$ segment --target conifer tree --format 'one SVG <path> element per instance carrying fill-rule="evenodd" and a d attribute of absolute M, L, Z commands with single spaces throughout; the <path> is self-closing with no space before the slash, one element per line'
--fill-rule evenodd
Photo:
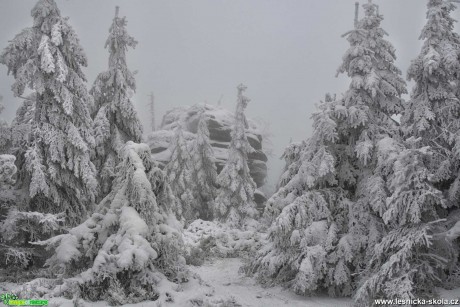
<path fill-rule="evenodd" d="M 427 21 L 420 37 L 424 42 L 421 52 L 417 58 L 413 60 L 408 71 L 409 79 L 415 81 L 413 92 L 402 117 L 402 128 L 407 136 L 421 137 L 421 146 L 431 146 L 434 150 L 434 155 L 431 159 L 430 169 L 435 170 L 433 180 L 438 188 L 447 193 L 449 207 L 458 206 L 460 194 L 459 160 L 458 155 L 460 151 L 460 101 L 456 95 L 458 90 L 459 80 L 457 76 L 460 69 L 460 37 L 454 30 L 454 20 L 450 15 L 455 8 L 453 2 L 441 0 L 428 0 Z"/>
<path fill-rule="evenodd" d="M 115 17 L 109 31 L 109 36 L 105 44 L 105 48 L 109 50 L 109 67 L 107 71 L 99 74 L 94 83 L 91 93 L 94 97 L 95 107 L 94 130 L 95 136 L 96 166 L 99 172 L 99 179 L 103 197 L 111 190 L 111 183 L 115 175 L 115 168 L 118 163 L 118 156 L 124 145 L 127 141 L 140 142 L 142 138 L 142 126 L 132 103 L 132 96 L 136 88 L 135 81 L 133 74 L 127 67 L 126 57 L 126 53 L 129 47 L 134 48 L 137 44 L 134 38 L 129 35 L 126 29 L 127 22 L 125 18 L 118 17 L 118 6 Z"/>
<path fill-rule="evenodd" d="M 199 217 L 205 220 L 210 220 L 212 217 L 212 213 L 214 205 L 214 201 L 216 194 L 216 189 L 217 171 L 215 163 L 214 153 L 211 144 L 210 146 L 209 132 L 204 111 L 203 110 L 199 118 L 197 133 L 192 152 L 193 153 L 192 160 L 194 170 L 195 194 L 196 198 L 199 203 Z"/>
<path fill-rule="evenodd" d="M 54 249 L 54 254 L 46 263 L 53 271 L 64 273 L 64 277 L 76 277 L 82 297 L 93 301 L 105 299 L 110 303 L 118 305 L 156 299 L 160 295 L 157 285 L 165 275 L 172 280 L 185 278 L 184 260 L 181 255 L 182 238 L 180 231 L 181 225 L 176 219 L 168 204 L 160 202 L 162 189 L 159 184 L 165 177 L 151 158 L 150 149 L 147 144 L 138 144 L 128 141 L 122 152 L 121 160 L 112 190 L 100 203 L 91 217 L 65 234 L 54 237 L 40 243 Z M 73 278 L 66 279 L 66 285 L 71 286 Z"/>
<path fill-rule="evenodd" d="M 216 201 L 216 210 L 215 214 L 217 218 L 233 227 L 241 228 L 251 225 L 253 220 L 259 215 L 254 200 L 254 193 L 257 186 L 250 175 L 248 164 L 248 154 L 254 150 L 249 143 L 246 135 L 247 121 L 244 112 L 244 110 L 250 100 L 242 94 L 246 90 L 246 86 L 241 84 L 237 87 L 238 91 L 238 97 L 233 128 L 231 135 L 232 138 L 229 149 L 229 156 L 223 169 L 217 178 L 217 182 L 220 187 Z"/>
<path fill-rule="evenodd" d="M 456 8 L 451 2 L 440 0 L 428 0 L 427 23 L 423 29 L 420 38 L 425 40 L 421 53 L 410 65 L 408 77 L 416 82 L 411 97 L 403 113 L 401 129 L 407 140 L 403 142 L 392 139 L 384 139 L 379 146 L 379 159 L 372 179 L 367 183 L 372 193 L 383 197 L 375 197 L 374 204 L 385 227 L 385 235 L 373 251 L 363 282 L 355 297 L 358 304 L 364 306 L 372 305 L 374 298 L 389 297 L 398 297 L 402 299 L 424 298 L 432 296 L 436 286 L 444 277 L 444 271 L 448 266 L 448 262 L 457 263 L 458 251 L 452 243 L 439 233 L 445 231 L 439 220 L 446 216 L 446 207 L 458 206 L 458 161 L 457 153 L 459 129 L 459 101 L 456 96 L 456 73 L 460 67 L 459 60 L 460 37 L 453 31 L 454 21 L 449 14 Z"/>
<path fill-rule="evenodd" d="M 397 297 L 402 299 L 431 298 L 437 284 L 442 277 L 442 273 L 450 254 L 454 254 L 452 248 L 447 240 L 441 239 L 434 243 L 433 229 L 438 219 L 437 208 L 445 206 L 446 200 L 442 193 L 435 187 L 431 181 L 432 174 L 428 166 L 429 160 L 433 153 L 431 147 L 420 147 L 417 143 L 421 141 L 412 137 L 403 142 L 390 137 L 382 139 L 377 145 L 379 156 L 376 168 L 373 175 L 368 182 L 368 189 L 372 193 L 373 205 L 381 221 L 384 225 L 383 237 L 379 243 L 373 248 L 369 262 L 363 274 L 363 281 L 356 294 L 355 299 L 359 306 L 372 306 L 376 298 Z"/>
<path fill-rule="evenodd" d="M 302 163 L 301 155 L 307 142 L 299 142 L 293 143 L 291 142 L 285 149 L 282 157 L 285 161 L 285 165 L 284 170 L 279 180 L 278 184 L 277 191 L 266 203 L 263 215 L 265 222 L 269 224 L 273 223 L 274 219 L 278 217 L 284 207 L 292 202 L 298 195 L 289 188 L 289 183 L 297 173 Z"/>
<path fill-rule="evenodd" d="M 22 95 L 26 87 L 36 91 L 35 124 L 32 142 L 25 155 L 26 167 L 30 177 L 29 192 L 31 210 L 51 213 L 65 212 L 68 223 L 76 223 L 85 216 L 87 209 L 95 197 L 97 186 L 94 166 L 90 160 L 90 152 L 95 144 L 92 134 L 92 123 L 88 108 L 92 100 L 86 88 L 85 79 L 81 67 L 87 65 L 87 61 L 77 36 L 66 18 L 62 18 L 54 0 L 39 0 L 31 11 L 34 22 L 33 27 L 24 29 L 13 39 L 0 56 L 0 62 L 6 65 L 9 72 L 16 78 L 12 88 L 16 96 Z"/>
<path fill-rule="evenodd" d="M 180 123 L 175 129 L 174 138 L 171 145 L 172 154 L 169 162 L 165 167 L 165 171 L 167 175 L 167 180 L 170 185 L 174 195 L 179 203 L 180 210 L 177 213 L 178 217 L 183 217 L 187 223 L 197 218 L 199 214 L 198 203 L 193 194 L 195 188 L 195 184 L 193 180 L 193 171 L 192 160 L 188 146 L 184 136 L 183 130 Z"/>
<path fill-rule="evenodd" d="M 15 117 L 9 129 L 11 136 L 8 143 L 9 151 L 12 155 L 8 155 L 10 166 L 2 171 L 11 177 L 6 187 L 0 188 L 0 210 L 4 209 L 6 213 L 0 220 L 0 239 L 2 243 L 0 247 L 0 266 L 5 268 L 12 275 L 16 275 L 15 270 L 41 266 L 48 255 L 44 249 L 33 245 L 31 241 L 46 239 L 62 230 L 64 221 L 63 214 L 54 214 L 32 211 L 28 200 L 28 189 L 30 177 L 27 172 L 25 165 L 25 154 L 31 143 L 32 131 L 34 124 L 36 94 L 32 93 L 23 99 L 22 105 L 18 109 Z M 14 173 L 14 179 L 10 176 Z"/>
<path fill-rule="evenodd" d="M 394 64 L 395 50 L 384 37 L 386 33 L 380 26 L 383 17 L 378 14 L 376 5 L 369 3 L 364 5 L 365 17 L 356 21 L 355 29 L 346 34 L 350 47 L 344 57 L 339 72 L 346 73 L 351 79 L 349 90 L 339 99 L 328 99 L 320 105 L 320 111 L 313 115 L 313 136 L 307 141 L 300 154 L 300 163 L 292 177 L 272 199 L 279 198 L 281 212 L 269 228 L 269 243 L 260 250 L 253 264 L 259 278 L 264 282 L 286 283 L 298 293 L 309 294 L 326 290 L 332 295 L 352 295 L 359 281 L 358 277 L 370 257 L 369 252 L 382 237 L 383 225 L 377 218 L 373 208 L 374 195 L 368 189 L 367 183 L 371 176 L 377 160 L 376 146 L 381 139 L 398 134 L 398 126 L 390 117 L 402 111 L 401 94 L 405 93 L 405 83 L 401 77 L 401 73 Z"/>

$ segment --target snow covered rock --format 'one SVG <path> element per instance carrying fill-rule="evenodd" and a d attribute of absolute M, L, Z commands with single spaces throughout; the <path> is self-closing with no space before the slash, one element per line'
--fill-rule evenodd
<path fill-rule="evenodd" d="M 218 173 L 222 170 L 228 155 L 228 149 L 231 139 L 231 130 L 234 120 L 233 112 L 229 111 L 217 106 L 198 104 L 191 107 L 183 107 L 175 108 L 167 112 L 163 118 L 161 129 L 150 134 L 147 141 L 150 146 L 155 159 L 164 164 L 169 161 L 170 152 L 168 152 L 169 145 L 174 133 L 174 129 L 180 122 L 184 130 L 190 132 L 186 139 L 192 140 L 197 131 L 201 111 L 204 107 L 204 115 L 209 129 L 211 144 L 216 156 L 216 162 Z M 249 120 L 249 128 L 247 132 L 248 140 L 251 146 L 255 149 L 254 153 L 249 154 L 249 166 L 251 171 L 251 175 L 259 188 L 264 184 L 267 173 L 267 168 L 266 163 L 268 159 L 262 148 L 262 137 L 256 124 Z"/>
<path fill-rule="evenodd" d="M 231 132 L 234 121 L 234 113 L 216 106 L 205 104 L 197 104 L 190 107 L 180 107 L 172 109 L 165 114 L 160 129 L 148 135 L 147 140 L 152 152 L 154 159 L 159 162 L 161 167 L 168 163 L 171 156 L 170 145 L 174 137 L 174 130 L 180 122 L 184 130 L 184 137 L 190 144 L 194 141 L 198 129 L 198 125 L 201 113 L 204 107 L 204 118 L 207 123 L 209 132 L 210 143 L 213 149 L 216 160 L 217 173 L 220 173 L 223 168 L 228 157 L 228 150 L 231 140 Z M 246 133 L 250 145 L 256 150 L 248 155 L 248 165 L 250 170 L 250 174 L 258 188 L 264 185 L 267 174 L 267 164 L 268 159 L 264 151 L 262 144 L 262 135 L 258 132 L 259 128 L 255 122 L 248 120 L 249 128 Z M 259 208 L 266 200 L 265 195 L 258 189 L 255 195 L 255 200 Z"/>

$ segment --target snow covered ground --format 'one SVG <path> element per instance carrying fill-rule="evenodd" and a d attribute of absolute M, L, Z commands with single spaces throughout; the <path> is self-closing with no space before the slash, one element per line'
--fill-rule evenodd
<path fill-rule="evenodd" d="M 299 307 L 339 307 L 352 306 L 352 300 L 347 298 L 311 297 L 305 297 L 297 295 L 280 287 L 264 288 L 257 284 L 255 280 L 239 272 L 242 262 L 240 258 L 216 258 L 199 267 L 191 267 L 192 276 L 189 282 L 178 287 L 164 280 L 159 286 L 162 290 L 170 291 L 171 299 L 167 297 L 160 297 L 159 301 L 125 305 L 132 307 L 165 307 L 169 306 L 190 307 L 276 307 L 280 306 Z M 50 300 L 50 306 L 74 307 L 73 301 L 62 298 L 54 298 Z M 448 291 L 441 289 L 440 297 L 446 299 L 460 298 L 460 289 Z M 101 301 L 99 302 L 82 302 L 82 306 L 93 307 L 100 307 L 107 306 L 107 302 Z M 14 289 L 15 284 L 5 283 L 0 285 L 0 293 Z"/>
<path fill-rule="evenodd" d="M 337 299 L 325 297 L 317 297 L 311 298 L 299 296 L 292 293 L 279 287 L 269 288 L 264 288 L 257 284 L 255 280 L 239 272 L 242 262 L 240 258 L 218 258 L 207 262 L 203 266 L 197 267 L 191 267 L 192 277 L 188 283 L 184 284 L 180 288 L 172 287 L 170 283 L 166 282 L 162 282 L 159 286 L 165 289 L 172 288 L 171 295 L 173 301 L 167 302 L 168 297 L 160 297 L 159 302 L 144 302 L 136 304 L 124 305 L 140 307 L 142 306 L 163 307 L 169 306 L 190 307 L 198 306 L 209 307 L 276 307 L 280 306 L 299 307 L 334 307 L 351 306 L 352 299 Z M 73 307 L 73 301 L 62 298 L 54 298 L 49 301 L 51 306 Z M 107 306 L 106 302 L 101 301 L 96 303 L 84 302 L 84 306 L 91 306 L 98 307 Z M 8 291 L 14 288 L 15 284 L 4 284 L 0 286 L 0 292 Z"/>
<path fill-rule="evenodd" d="M 238 272 L 241 265 L 241 259 L 237 258 L 228 258 L 226 259 L 216 259 L 211 262 L 207 262 L 202 266 L 193 268 L 194 271 L 199 274 L 204 281 L 214 289 L 214 296 L 217 298 L 222 298 L 226 299 L 232 297 L 236 298 L 236 302 L 245 307 L 275 307 L 279 306 L 300 307 L 332 307 L 351 306 L 352 299 L 337 299 L 325 297 L 317 297 L 311 298 L 299 296 L 291 292 L 280 287 L 268 288 L 264 288 L 257 284 L 253 278 L 247 277 L 243 274 Z"/>

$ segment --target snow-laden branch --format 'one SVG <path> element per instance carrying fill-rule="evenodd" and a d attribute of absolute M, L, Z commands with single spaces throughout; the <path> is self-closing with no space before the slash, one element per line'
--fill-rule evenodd
<path fill-rule="evenodd" d="M 17 170 L 16 166 L 15 165 L 15 160 L 16 160 L 15 156 L 9 155 L 0 155 L 0 187 L 3 185 L 12 184 L 14 181 L 13 177 Z"/>

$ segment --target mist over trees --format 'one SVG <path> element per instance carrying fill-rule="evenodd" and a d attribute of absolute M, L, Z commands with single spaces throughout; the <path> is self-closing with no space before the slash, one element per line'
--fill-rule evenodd
<path fill-rule="evenodd" d="M 135 74 L 128 67 L 128 49 L 137 47 L 137 41 L 127 33 L 127 19 L 116 9 L 105 45 L 109 55 L 108 66 L 89 87 L 82 69 L 89 63 L 69 18 L 62 17 L 55 0 L 38 0 L 31 11 L 32 25 L 22 30 L 4 47 L 0 60 L 14 79 L 12 90 L 21 103 L 11 124 L 0 119 L 0 286 L 20 297 L 72 300 L 73 306 L 83 306 L 87 300 L 116 306 L 145 302 L 154 306 L 241 306 L 239 297 L 214 297 L 216 289 L 208 275 L 231 274 L 213 263 L 238 258 L 240 273 L 264 286 L 282 286 L 302 296 L 352 298 L 354 306 L 376 306 L 379 299 L 401 299 L 410 306 L 417 305 L 416 299 L 433 299 L 441 289 L 460 289 L 459 239 L 460 235 L 460 35 L 455 31 L 454 2 L 446 0 L 427 0 L 426 24 L 421 31 L 422 48 L 408 69 L 407 80 L 415 83 L 410 94 L 402 71 L 396 66 L 396 53 L 390 35 L 382 28 L 384 9 L 371 0 L 356 9 L 354 28 L 343 35 L 349 44 L 337 73 L 347 76 L 350 85 L 344 93 L 324 96 L 313 116 L 313 135 L 289 144 L 284 151 L 285 167 L 269 200 L 263 194 L 267 158 L 263 138 L 269 135 L 265 128 L 245 116 L 250 103 L 244 84 L 237 85 L 234 114 L 218 105 L 201 104 L 169 110 L 158 127 L 155 123 L 155 101 L 152 93 L 149 112 L 151 127 L 144 130 L 132 100 L 136 87 Z M 276 300 L 267 288 L 255 298 Z M 0 98 L 0 115 L 6 102 Z"/>

